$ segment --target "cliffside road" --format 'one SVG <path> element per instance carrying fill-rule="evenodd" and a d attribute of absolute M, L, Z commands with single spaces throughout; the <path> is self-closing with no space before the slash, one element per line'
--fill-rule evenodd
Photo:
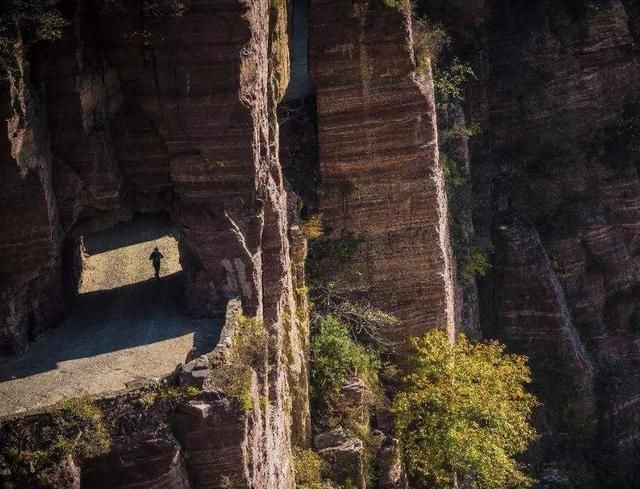
<path fill-rule="evenodd" d="M 160 235 L 167 230 L 153 224 L 145 224 L 145 233 L 140 234 L 139 223 L 133 222 L 90 237 L 86 247 L 89 254 L 85 262 L 82 284 L 76 306 L 62 325 L 45 338 L 31 345 L 27 353 L 0 365 L 0 417 L 47 406 L 69 396 L 94 395 L 117 391 L 133 385 L 169 374 L 185 357 L 194 344 L 199 354 L 210 351 L 218 341 L 222 322 L 209 319 L 195 320 L 185 315 L 178 304 L 181 272 L 176 241 L 173 236 Z M 160 280 L 153 279 L 153 269 L 148 258 L 155 245 L 165 255 Z"/>

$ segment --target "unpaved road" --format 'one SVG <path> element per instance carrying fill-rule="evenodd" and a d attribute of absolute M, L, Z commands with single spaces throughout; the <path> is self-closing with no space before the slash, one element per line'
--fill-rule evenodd
<path fill-rule="evenodd" d="M 31 345 L 27 353 L 0 365 L 0 417 L 50 405 L 66 397 L 114 392 L 135 384 L 170 374 L 195 344 L 199 353 L 210 351 L 218 341 L 221 323 L 210 319 L 196 320 L 184 315 L 179 303 L 180 279 L 181 274 L 176 239 L 161 233 L 173 232 L 155 223 L 134 222 L 116 228 L 110 233 L 102 233 L 87 240 L 87 251 L 95 253 L 87 257 L 79 297 L 69 317 L 47 337 Z M 161 280 L 155 280 L 148 256 L 156 244 L 164 256 Z M 113 245 L 122 247 L 112 250 L 107 249 Z"/>

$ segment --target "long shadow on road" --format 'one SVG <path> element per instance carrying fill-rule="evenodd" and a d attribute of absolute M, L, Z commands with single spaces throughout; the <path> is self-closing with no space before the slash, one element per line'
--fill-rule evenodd
<path fill-rule="evenodd" d="M 33 344 L 24 355 L 7 361 L 0 365 L 0 382 L 28 377 L 56 369 L 61 363 L 76 359 L 83 359 L 134 348 L 130 355 L 140 355 L 141 377 L 144 373 L 146 345 L 167 342 L 168 355 L 166 369 L 168 374 L 175 366 L 177 356 L 183 358 L 186 352 L 173 350 L 170 340 L 193 334 L 193 343 L 199 355 L 212 350 L 219 340 L 222 321 L 210 319 L 192 319 L 182 312 L 178 299 L 181 285 L 181 272 L 157 280 L 153 279 L 138 283 L 108 290 L 93 292 L 80 295 L 69 317 L 48 336 Z M 154 359 L 154 369 L 163 359 Z M 179 344 L 176 348 L 184 349 L 184 340 Z"/>

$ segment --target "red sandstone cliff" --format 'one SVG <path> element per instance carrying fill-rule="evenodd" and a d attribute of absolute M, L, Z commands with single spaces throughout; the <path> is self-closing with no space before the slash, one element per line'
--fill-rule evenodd
<path fill-rule="evenodd" d="M 328 271 L 336 291 L 356 299 L 364 299 L 400 318 L 401 326 L 393 331 L 394 340 L 400 343 L 429 329 L 439 327 L 454 331 L 453 285 L 448 237 L 447 209 L 442 170 L 439 162 L 432 81 L 430 70 L 418 77 L 413 57 L 411 25 L 408 15 L 392 8 L 378 8 L 371 2 L 346 2 L 316 0 L 311 2 L 310 21 L 310 70 L 317 94 L 319 162 L 321 183 L 319 190 L 318 205 L 331 240 L 352 240 L 357 249 L 349 264 L 337 263 L 330 256 L 319 264 Z"/>
<path fill-rule="evenodd" d="M 289 488 L 291 439 L 308 444 L 305 303 L 293 291 L 304 284 L 305 244 L 291 217 L 295 198 L 286 192 L 281 169 L 276 109 L 288 80 L 285 4 L 260 0 L 192 0 L 186 13 L 166 18 L 140 16 L 139 11 L 103 12 L 101 2 L 67 2 L 64 14 L 74 22 L 59 42 L 34 48 L 12 80 L 1 87 L 0 108 L 8 130 L 0 140 L 0 355 L 17 353 L 59 321 L 67 309 L 69 286 L 77 276 L 77 237 L 91 230 L 104 229 L 136 212 L 167 211 L 182 229 L 181 255 L 187 278 L 185 295 L 192 314 L 219 315 L 229 298 L 240 295 L 246 312 L 263 318 L 270 333 L 267 370 L 253 383 L 253 395 L 268 402 L 244 419 L 222 399 L 211 392 L 183 407 L 178 416 L 178 440 L 143 438 L 80 470 L 68 462 L 69 486 L 101 487 L 111 466 L 112 487 L 189 487 L 186 474 L 203 487 L 217 487 L 220 475 L 229 471 L 220 454 L 238 462 L 233 468 L 246 487 Z M 632 114 L 640 73 L 638 54 L 640 11 L 630 0 L 536 2 L 428 0 L 425 9 L 453 29 L 457 51 L 471 62 L 478 77 L 466 95 L 465 119 L 480 122 L 483 131 L 470 145 L 474 229 L 494 244 L 491 272 L 479 282 L 480 327 L 485 336 L 498 336 L 532 359 L 536 389 L 546 403 L 538 423 L 546 435 L 531 457 L 546 468 L 543 481 L 551 487 L 636 487 L 638 379 L 638 246 L 640 182 L 636 150 L 610 138 Z M 318 208 L 328 229 L 328 241 L 354 246 L 348 263 L 328 256 L 319 263 L 338 292 L 397 314 L 403 322 L 393 338 L 402 340 L 436 326 L 455 330 L 454 284 L 449 250 L 446 200 L 440 163 L 431 74 L 415 75 L 409 16 L 377 2 L 310 0 L 310 64 L 315 100 L 303 102 L 314 111 L 298 134 L 288 126 L 283 143 L 291 162 L 315 159 L 314 151 L 286 138 L 305 138 L 318 146 Z M 181 462 L 184 449 L 192 454 L 190 465 Z"/>
<path fill-rule="evenodd" d="M 267 1 L 193 1 L 185 13 L 160 18 L 146 16 L 137 10 L 105 11 L 102 2 L 69 2 L 64 12 L 73 22 L 59 42 L 36 46 L 25 59 L 19 76 L 4 85 L 0 98 L 3 116 L 10 122 L 0 145 L 0 273 L 0 354 L 18 353 L 47 329 L 55 326 L 66 309 L 63 283 L 78 272 L 72 259 L 77 237 L 86 232 L 106 228 L 136 212 L 167 211 L 182 230 L 181 259 L 186 274 L 185 295 L 191 313 L 198 315 L 220 315 L 230 297 L 240 296 L 246 313 L 263 318 L 270 337 L 267 364 L 255 387 L 255 397 L 267 401 L 253 425 L 252 444 L 244 461 L 248 486 L 268 488 L 291 487 L 291 438 L 308 438 L 306 370 L 304 313 L 298 313 L 294 288 L 304 286 L 299 264 L 304 258 L 304 244 L 289 219 L 287 197 L 278 160 L 278 130 L 274 112 L 288 78 L 285 5 L 272 5 Z M 184 487 L 181 470 L 170 465 L 178 452 L 158 446 L 170 472 L 164 483 L 153 483 L 161 466 L 149 471 L 144 487 Z M 214 473 L 197 487 L 214 487 L 220 474 Z M 233 447 L 237 440 L 220 438 L 219 443 Z M 197 441 L 186 445 L 197 452 Z"/>

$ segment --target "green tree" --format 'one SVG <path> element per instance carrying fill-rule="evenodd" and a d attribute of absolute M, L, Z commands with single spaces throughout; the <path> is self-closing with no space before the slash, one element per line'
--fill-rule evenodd
<path fill-rule="evenodd" d="M 52 41 L 59 39 L 68 23 L 56 8 L 59 0 L 2 0 L 0 7 L 0 82 L 12 73 L 16 72 L 19 68 L 20 58 L 31 44 L 37 41 Z"/>
<path fill-rule="evenodd" d="M 63 30 L 68 24 L 56 8 L 60 0 L 3 0 L 0 9 L 0 65 L 6 69 L 10 68 L 15 56 L 17 45 L 20 41 L 25 45 L 37 41 L 52 41 L 60 38 Z"/>
<path fill-rule="evenodd" d="M 537 435 L 530 424 L 530 415 L 538 401 L 524 389 L 531 380 L 526 357 L 506 353 L 504 346 L 496 342 L 473 344 L 462 334 L 452 343 L 445 332 L 437 330 L 412 340 L 414 368 L 404 379 L 402 387 L 394 401 L 392 409 L 395 416 L 398 435 L 403 441 L 406 464 L 417 483 L 433 489 L 452 489 L 458 482 L 467 481 L 473 489 L 500 489 L 529 487 L 534 481 L 524 473 L 523 468 L 515 459 Z"/>

